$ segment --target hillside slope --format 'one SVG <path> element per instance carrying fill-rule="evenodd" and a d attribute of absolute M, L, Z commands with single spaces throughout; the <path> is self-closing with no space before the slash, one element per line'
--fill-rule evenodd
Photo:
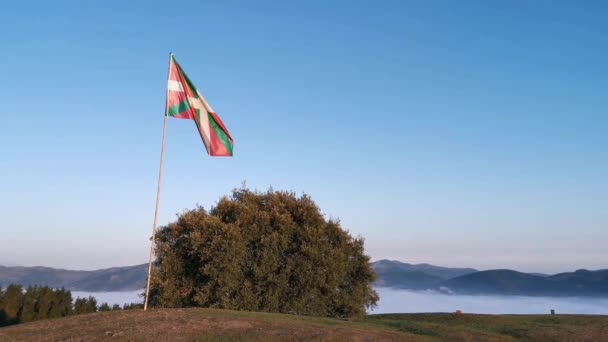
<path fill-rule="evenodd" d="M 325 318 L 303 317 L 289 315 L 208 309 L 161 309 L 148 312 L 141 310 L 114 311 L 82 315 L 23 324 L 0 329 L 0 342 L 13 341 L 17 342 L 38 341 L 97 341 L 101 340 L 122 341 L 283 341 L 316 341 L 320 340 L 337 341 L 417 341 L 416 335 L 403 333 L 386 327 L 373 325 L 362 325 L 351 322 Z"/>
<path fill-rule="evenodd" d="M 407 314 L 373 315 L 362 321 L 344 321 L 325 318 L 305 317 L 277 314 L 207 309 L 161 309 L 148 312 L 133 310 L 98 313 L 29 323 L 0 329 L 0 341 L 156 341 L 352 341 L 512 341 L 516 340 L 553 341 L 600 341 L 608 335 L 608 316 L 505 316 L 454 314 Z"/>

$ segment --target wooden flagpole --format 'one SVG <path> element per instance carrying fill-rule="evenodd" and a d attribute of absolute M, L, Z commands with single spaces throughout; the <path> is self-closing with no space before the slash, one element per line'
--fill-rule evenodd
<path fill-rule="evenodd" d="M 151 276 L 152 265 L 154 257 L 155 237 L 157 229 L 158 217 L 159 210 L 160 196 L 162 185 L 162 178 L 164 158 L 165 147 L 166 141 L 166 133 L 167 121 L 168 117 L 166 112 L 164 118 L 162 143 L 160 160 L 159 175 L 157 188 L 157 192 L 155 208 L 155 213 L 153 225 L 152 238 L 150 250 L 148 273 L 147 274 L 147 281 L 145 297 L 144 304 L 144 310 L 147 310 L 148 306 L 149 292 L 150 288 Z M 170 53 L 169 74 L 172 60 L 172 53 Z M 167 86 L 167 96 L 166 101 L 168 98 L 168 94 L 169 90 Z"/>

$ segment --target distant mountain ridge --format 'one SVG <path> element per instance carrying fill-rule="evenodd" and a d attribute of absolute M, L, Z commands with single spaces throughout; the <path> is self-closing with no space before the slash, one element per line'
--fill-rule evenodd
<path fill-rule="evenodd" d="M 480 271 L 470 268 L 450 268 L 424 264 L 414 265 L 397 261 L 385 260 L 379 260 L 371 264 L 377 274 L 376 286 L 417 290 L 428 289 L 457 294 L 485 294 L 508 295 L 543 296 L 577 296 L 608 297 L 608 270 L 599 270 L 595 271 L 581 270 L 550 275 L 535 273 L 526 273 L 509 270 L 494 270 Z"/>
<path fill-rule="evenodd" d="M 580 270 L 552 275 L 519 272 L 511 270 L 493 270 L 481 271 L 471 268 L 453 268 L 422 264 L 412 264 L 388 260 L 379 260 L 371 264 L 377 274 L 375 286 L 417 290 L 434 290 L 457 294 L 480 294 L 542 296 L 569 296 L 608 297 L 608 270 Z M 104 291 L 129 291 L 142 289 L 145 285 L 147 268 L 148 264 L 110 268 L 91 271 L 81 271 L 58 269 L 47 267 L 14 267 L 0 266 L 0 288 L 12 284 L 20 284 L 24 286 L 40 285 L 54 287 L 63 287 L 75 291 L 99 292 Z"/>
<path fill-rule="evenodd" d="M 476 294 L 481 293 L 489 294 L 512 295 L 543 296 L 579 296 L 608 297 L 608 270 L 591 271 L 587 270 L 578 270 L 574 272 L 567 272 L 554 275 L 542 276 L 509 270 L 492 270 L 478 272 L 450 279 L 439 285 L 448 288 L 456 293 Z"/>
<path fill-rule="evenodd" d="M 436 266 L 428 264 L 412 264 L 389 260 L 380 260 L 371 264 L 378 276 L 375 286 L 391 287 L 409 289 L 427 289 L 448 279 L 478 271 L 471 268 L 452 268 Z"/>
<path fill-rule="evenodd" d="M 71 290 L 78 291 L 89 291 L 93 292 L 106 291 L 122 291 L 137 290 L 144 287 L 145 283 L 147 268 L 147 264 L 122 267 L 115 267 L 91 271 L 80 271 L 60 269 L 39 266 L 33 267 L 26 267 L 18 266 L 14 267 L 0 266 L 0 286 L 4 287 L 10 284 L 20 284 L 24 286 L 33 286 L 37 285 L 55 287 L 64 287 Z"/>

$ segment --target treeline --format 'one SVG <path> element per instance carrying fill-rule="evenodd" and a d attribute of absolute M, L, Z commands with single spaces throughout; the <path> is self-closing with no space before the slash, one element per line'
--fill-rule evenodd
<path fill-rule="evenodd" d="M 143 308 L 142 304 L 133 303 L 120 306 L 116 304 L 111 307 L 105 302 L 98 306 L 97 301 L 94 297 L 82 298 L 77 298 L 73 302 L 71 291 L 64 289 L 55 289 L 47 287 L 29 287 L 26 289 L 19 285 L 10 285 L 5 289 L 0 288 L 0 327 L 21 323 L 29 322 L 43 319 L 65 317 L 65 316 L 89 313 L 100 311 L 122 310 Z"/>

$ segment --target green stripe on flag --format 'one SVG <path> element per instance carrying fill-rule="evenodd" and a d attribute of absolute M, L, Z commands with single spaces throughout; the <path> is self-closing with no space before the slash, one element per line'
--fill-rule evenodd
<path fill-rule="evenodd" d="M 168 108 L 166 115 L 169 116 L 175 116 L 191 108 L 190 107 L 188 101 L 188 100 L 185 100 L 181 102 Z"/>
<path fill-rule="evenodd" d="M 208 115 L 211 128 L 212 127 L 216 134 L 219 139 L 226 148 L 229 153 L 229 155 L 233 156 L 233 146 L 225 132 L 221 129 L 214 119 L 212 115 L 209 112 Z"/>
<path fill-rule="evenodd" d="M 181 67 L 176 61 L 175 64 L 177 66 L 178 70 L 183 77 L 186 82 L 186 84 L 190 89 L 193 96 L 197 98 L 199 97 L 196 87 L 194 85 L 185 73 Z"/>

